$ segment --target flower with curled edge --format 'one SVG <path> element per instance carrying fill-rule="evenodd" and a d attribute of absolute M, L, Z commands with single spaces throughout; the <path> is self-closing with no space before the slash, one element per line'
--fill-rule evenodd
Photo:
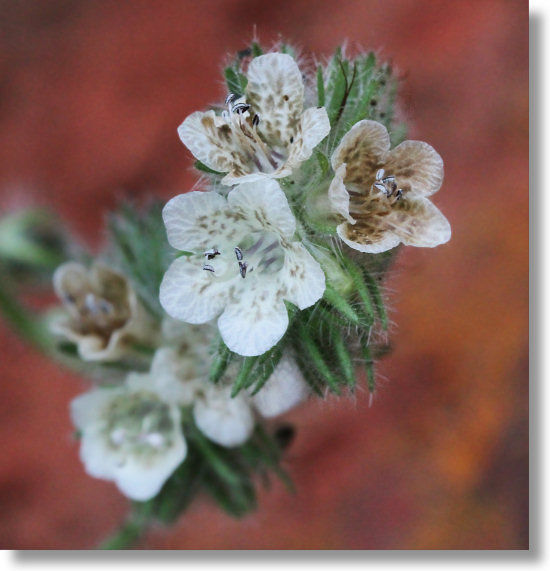
<path fill-rule="evenodd" d="M 451 235 L 450 225 L 445 217 L 427 198 L 440 189 L 443 178 L 443 161 L 437 152 L 428 144 L 420 141 L 405 141 L 390 151 L 390 139 L 386 128 L 380 123 L 365 119 L 355 124 L 344 136 L 332 156 L 331 160 L 335 175 L 329 189 L 329 200 L 334 211 L 345 220 L 337 226 L 337 232 L 341 239 L 351 247 L 362 252 L 377 253 L 386 251 L 401 243 L 414 246 L 433 247 L 448 241 Z"/>
<path fill-rule="evenodd" d="M 166 312 L 173 317 L 189 323 L 205 323 L 222 313 L 217 322 L 222 338 L 229 349 L 243 356 L 260 355 L 275 345 L 283 336 L 290 322 L 284 299 L 304 310 L 321 298 L 325 289 L 325 277 L 322 269 L 300 241 L 293 241 L 297 222 L 277 181 L 267 179 L 260 182 L 245 183 L 232 190 L 226 198 L 214 192 L 192 192 L 177 196 L 168 202 L 162 212 L 170 244 L 177 249 L 193 253 L 176 259 L 165 274 L 160 289 L 160 301 Z"/>
<path fill-rule="evenodd" d="M 125 276 L 97 262 L 89 269 L 77 262 L 67 262 L 58 267 L 53 276 L 54 289 L 68 314 L 52 322 L 52 331 L 65 337 L 76 344 L 81 358 L 88 361 L 97 360 L 111 361 L 118 359 L 127 353 L 133 344 L 141 342 L 150 343 L 156 335 L 155 326 L 148 314 L 139 302 L 135 293 Z"/>
<path fill-rule="evenodd" d="M 122 493 L 131 499 L 144 501 L 154 497 L 187 454 L 187 445 L 181 429 L 181 411 L 174 398 L 180 401 L 190 398 L 189 386 L 155 382 L 156 371 L 152 370 L 151 374 L 130 373 L 123 385 L 117 387 L 97 388 L 74 399 L 71 404 L 72 419 L 81 436 L 80 457 L 88 474 L 94 477 L 114 481 Z"/>
<path fill-rule="evenodd" d="M 325 109 L 312 107 L 304 109 L 304 84 L 301 72 L 291 55 L 279 53 L 271 53 L 254 58 L 250 63 L 247 72 L 247 86 L 243 98 L 231 93 L 227 99 L 228 110 L 219 115 L 212 111 L 191 113 L 178 128 L 179 137 L 196 158 L 215 171 L 228 174 L 221 181 L 227 185 L 260 179 L 265 177 L 280 178 L 290 175 L 295 167 L 311 156 L 314 147 L 326 137 L 330 130 L 330 123 Z"/>

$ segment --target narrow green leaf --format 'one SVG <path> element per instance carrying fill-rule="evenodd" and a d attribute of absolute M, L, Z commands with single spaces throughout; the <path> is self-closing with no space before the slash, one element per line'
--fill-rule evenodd
<path fill-rule="evenodd" d="M 339 365 L 344 378 L 345 378 L 346 382 L 352 390 L 356 384 L 355 371 L 351 356 L 347 348 L 344 338 L 339 330 L 333 330 L 331 333 L 332 342 Z"/>
<path fill-rule="evenodd" d="M 239 486 L 242 480 L 241 476 L 224 457 L 224 450 L 210 441 L 203 435 L 199 429 L 187 429 L 186 436 L 192 440 L 198 450 L 212 470 L 216 473 L 219 478 L 231 486 Z"/>
<path fill-rule="evenodd" d="M 318 103 L 318 107 L 325 107 L 325 90 L 324 83 L 323 70 L 321 66 L 318 66 L 317 71 L 317 85 Z"/>
<path fill-rule="evenodd" d="M 351 259 L 344 255 L 342 259 L 349 275 L 353 280 L 356 290 L 360 297 L 368 324 L 372 324 L 374 321 L 374 309 L 368 287 L 365 283 L 364 275 L 362 271 Z"/>
<path fill-rule="evenodd" d="M 235 356 L 235 354 L 228 349 L 224 342 L 220 339 L 217 350 L 212 362 L 209 374 L 209 380 L 214 383 L 217 383 L 222 377 L 226 371 L 228 366 Z"/>
<path fill-rule="evenodd" d="M 357 325 L 361 325 L 361 319 L 357 312 L 355 311 L 343 296 L 339 293 L 327 282 L 323 298 L 331 305 L 351 322 Z"/>
<path fill-rule="evenodd" d="M 332 372 L 322 356 L 321 350 L 310 334 L 307 326 L 301 322 L 298 325 L 299 339 L 302 350 L 316 370 L 322 377 L 332 391 L 338 394 L 340 393 L 339 381 L 335 378 Z"/>
<path fill-rule="evenodd" d="M 378 286 L 374 278 L 370 274 L 370 273 L 364 270 L 364 273 L 368 288 L 371 294 L 373 300 L 380 320 L 384 329 L 388 329 L 388 321 L 384 303 Z"/>
<path fill-rule="evenodd" d="M 231 393 L 231 397 L 235 397 L 242 389 L 250 385 L 254 381 L 253 376 L 251 379 L 251 372 L 259 357 L 253 356 L 255 357 L 244 357 L 241 368 L 233 384 L 232 392 Z"/>
<path fill-rule="evenodd" d="M 362 347 L 362 349 L 367 377 L 367 384 L 370 394 L 374 393 L 376 388 L 374 368 L 374 363 L 370 349 L 370 348 L 366 342 Z"/>
<path fill-rule="evenodd" d="M 259 361 L 258 366 L 254 372 L 253 378 L 255 383 L 254 388 L 251 393 L 251 395 L 257 394 L 269 379 L 282 358 L 283 352 L 282 347 L 278 346 L 273 350 L 268 353 L 268 356 L 262 356 Z"/>

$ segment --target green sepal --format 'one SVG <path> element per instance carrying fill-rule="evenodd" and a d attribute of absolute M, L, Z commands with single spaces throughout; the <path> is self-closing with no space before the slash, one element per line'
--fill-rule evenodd
<path fill-rule="evenodd" d="M 339 383 L 324 359 L 322 354 L 322 350 L 310 334 L 308 326 L 300 321 L 297 326 L 300 346 L 297 350 L 297 355 L 299 359 L 306 358 L 314 369 L 322 378 L 333 392 L 340 395 L 340 388 Z"/>
<path fill-rule="evenodd" d="M 324 83 L 323 70 L 321 66 L 318 66 L 317 71 L 317 87 L 318 103 L 318 107 L 325 107 L 325 92 Z"/>
<path fill-rule="evenodd" d="M 373 304 L 371 297 L 372 293 L 369 290 L 365 283 L 364 275 L 362 269 L 357 266 L 351 259 L 343 255 L 342 260 L 349 275 L 352 279 L 363 306 L 362 307 L 367 318 L 367 322 L 370 326 L 374 321 L 375 316 Z"/>
<path fill-rule="evenodd" d="M 209 373 L 209 380 L 213 383 L 217 383 L 225 373 L 230 363 L 236 356 L 225 344 L 222 339 L 220 339 L 214 356 L 212 362 Z"/>
<path fill-rule="evenodd" d="M 377 313 L 383 328 L 387 331 L 388 325 L 388 320 L 384 302 L 379 288 L 375 280 L 368 271 L 365 270 L 363 273 L 369 290 L 375 305 Z"/>
<path fill-rule="evenodd" d="M 371 351 L 369 346 L 366 342 L 362 347 L 362 350 L 364 361 L 367 378 L 367 384 L 370 394 L 374 393 L 376 388 L 375 376 L 374 367 L 374 362 Z"/>
<path fill-rule="evenodd" d="M 205 164 L 199 160 L 194 161 L 194 167 L 198 170 L 205 173 L 218 176 L 223 176 L 225 173 L 220 172 L 213 169 L 209 167 Z"/>
<path fill-rule="evenodd" d="M 259 359 L 259 356 L 254 356 L 250 357 L 244 357 L 242 363 L 241 367 L 237 375 L 232 387 L 231 397 L 235 397 L 242 389 L 247 388 L 254 382 L 254 378 L 251 374 L 252 370 Z"/>
<path fill-rule="evenodd" d="M 245 75 L 233 67 L 226 67 L 224 73 L 225 77 L 227 86 L 229 92 L 239 96 L 241 96 L 245 93 L 248 80 Z"/>

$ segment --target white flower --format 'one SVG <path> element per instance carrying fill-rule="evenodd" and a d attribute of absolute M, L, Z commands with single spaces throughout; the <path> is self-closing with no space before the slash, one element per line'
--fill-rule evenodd
<path fill-rule="evenodd" d="M 151 375 L 157 388 L 169 401 L 182 406 L 191 406 L 193 417 L 197 426 L 205 436 L 221 446 L 232 447 L 241 445 L 251 436 L 255 424 L 254 409 L 263 417 L 274 417 L 286 412 L 307 398 L 310 390 L 297 365 L 289 355 L 285 354 L 266 383 L 256 395 L 250 397 L 245 391 L 231 398 L 231 374 L 227 375 L 216 384 L 209 382 L 206 376 L 196 377 L 197 366 L 190 362 L 191 358 L 187 352 L 170 348 L 161 348 L 156 352 L 151 369 Z"/>
<path fill-rule="evenodd" d="M 427 199 L 439 189 L 443 179 L 443 161 L 437 152 L 428 144 L 420 141 L 405 141 L 391 151 L 389 134 L 383 125 L 374 121 L 364 120 L 354 125 L 342 139 L 332 158 L 332 166 L 336 174 L 329 189 L 329 197 L 333 210 L 345 220 L 336 229 L 342 240 L 351 247 L 362 252 L 377 253 L 391 249 L 401 242 L 407 245 L 433 247 L 448 241 L 451 235 L 450 225 L 441 212 Z"/>
<path fill-rule="evenodd" d="M 80 456 L 90 476 L 114 481 L 122 493 L 133 500 L 144 501 L 155 496 L 169 477 L 186 456 L 187 448 L 181 429 L 181 416 L 179 407 L 170 398 L 177 389 L 164 393 L 156 387 L 151 376 L 132 373 L 128 377 L 124 385 L 116 388 L 97 388 L 72 400 L 71 411 L 74 424 L 81 432 Z"/>
<path fill-rule="evenodd" d="M 131 344 L 139 341 L 153 343 L 156 333 L 151 319 L 138 301 L 135 293 L 124 276 L 102 264 L 95 264 L 89 270 L 82 265 L 74 262 L 68 262 L 57 268 L 53 278 L 54 289 L 61 300 L 68 314 L 53 322 L 52 327 L 53 332 L 57 333 L 76 343 L 81 358 L 85 360 L 116 360 L 129 350 Z"/>
<path fill-rule="evenodd" d="M 220 116 L 213 111 L 194 113 L 187 117 L 178 130 L 180 138 L 197 159 L 216 171 L 228 173 L 221 182 L 227 185 L 266 177 L 280 178 L 290 175 L 297 165 L 311 156 L 313 148 L 324 139 L 331 129 L 325 108 L 309 108 L 304 110 L 304 85 L 301 73 L 295 61 L 288 54 L 272 53 L 254 58 L 248 67 L 247 76 L 248 81 L 244 97 L 237 100 L 230 94 L 228 98 L 228 110 Z"/>
<path fill-rule="evenodd" d="M 283 414 L 306 399 L 310 393 L 310 389 L 303 377 L 295 361 L 285 353 L 267 382 L 256 394 L 251 397 L 252 404 L 261 415 L 266 418 L 270 418 Z"/>
<path fill-rule="evenodd" d="M 283 414 L 303 401 L 310 394 L 310 390 L 297 365 L 289 356 L 285 354 L 266 383 L 256 395 L 250 397 L 245 391 L 231 398 L 231 386 L 207 384 L 203 392 L 198 397 L 193 409 L 193 414 L 197 427 L 211 440 L 223 446 L 229 447 L 241 445 L 251 436 L 254 428 L 254 408 L 262 417 L 269 418 Z"/>
<path fill-rule="evenodd" d="M 320 266 L 300 242 L 292 241 L 297 224 L 283 192 L 275 181 L 268 179 L 260 182 L 242 184 L 230 192 L 227 199 L 216 193 L 192 192 L 174 197 L 164 208 L 163 215 L 170 244 L 177 249 L 194 253 L 175 260 L 165 275 L 160 288 L 160 302 L 168 314 L 177 319 L 191 323 L 205 323 L 220 314 L 218 325 L 222 338 L 230 350 L 245 356 L 260 355 L 276 344 L 284 334 L 288 326 L 288 316 L 284 299 L 303 309 L 309 307 L 322 297 L 325 287 L 325 276 Z"/>

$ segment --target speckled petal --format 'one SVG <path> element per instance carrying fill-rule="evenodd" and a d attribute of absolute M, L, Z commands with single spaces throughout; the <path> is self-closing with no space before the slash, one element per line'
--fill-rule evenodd
<path fill-rule="evenodd" d="M 400 201 L 393 209 L 388 218 L 388 223 L 392 225 L 394 234 L 398 236 L 404 244 L 420 247 L 433 247 L 447 242 L 451 236 L 450 224 L 438 208 L 427 199 L 419 197 L 412 199 Z"/>
<path fill-rule="evenodd" d="M 290 154 L 287 163 L 294 166 L 308 159 L 311 155 L 313 150 L 328 134 L 330 130 L 330 123 L 325 108 L 318 108 L 312 107 L 305 110 L 301 118 L 300 130 L 296 135 L 293 143 L 290 148 Z"/>
<path fill-rule="evenodd" d="M 346 222 L 337 227 L 337 232 L 340 237 L 347 245 L 356 250 L 362 252 L 375 254 L 390 250 L 398 245 L 400 241 L 399 237 L 389 231 L 379 232 L 375 226 L 362 228 L 362 233 L 353 233 L 357 229 Z"/>
<path fill-rule="evenodd" d="M 332 156 L 331 161 L 335 173 L 342 164 L 346 164 L 347 168 L 345 181 L 347 185 L 352 185 L 365 190 L 369 189 L 374 179 L 376 172 L 385 161 L 390 147 L 390 139 L 386 128 L 378 122 L 370 120 L 364 120 L 355 124 L 344 136 Z"/>
<path fill-rule="evenodd" d="M 222 117 L 217 116 L 213 110 L 206 112 L 195 112 L 188 116 L 178 128 L 178 133 L 182 141 L 196 158 L 212 169 L 223 173 L 230 172 L 243 173 L 248 170 L 247 165 L 249 161 L 246 156 L 239 141 L 239 137 Z"/>
<path fill-rule="evenodd" d="M 195 191 L 173 197 L 163 208 L 163 217 L 166 228 L 169 243 L 178 250 L 200 253 L 227 242 L 231 243 L 240 233 L 239 225 L 227 216 L 228 206 L 225 198 L 214 192 L 200 192 Z"/>
<path fill-rule="evenodd" d="M 285 291 L 284 298 L 298 306 L 300 310 L 311 306 L 322 297 L 325 290 L 325 275 L 320 265 L 311 255 L 301 243 L 296 242 L 288 245 L 285 249 L 285 258 L 283 267 L 278 277 Z"/>
<path fill-rule="evenodd" d="M 384 168 L 387 172 L 395 177 L 399 187 L 405 192 L 410 192 L 417 196 L 429 196 L 438 191 L 442 183 L 444 174 L 444 167 L 442 158 L 429 144 L 419 141 L 404 141 L 390 152 Z"/>
<path fill-rule="evenodd" d="M 207 271 L 202 270 L 202 260 L 195 257 L 180 257 L 173 262 L 166 273 L 160 287 L 160 303 L 168 314 L 173 317 L 189 323 L 205 323 L 218 315 L 222 310 L 227 300 L 227 284 L 219 281 Z"/>
<path fill-rule="evenodd" d="M 265 231 L 270 231 L 284 238 L 291 238 L 295 232 L 296 222 L 288 203 L 286 196 L 277 182 L 271 179 L 266 179 L 260 182 L 246 183 L 240 185 L 230 192 L 228 196 L 228 202 L 232 211 L 247 219 L 248 224 L 258 230 Z"/>
<path fill-rule="evenodd" d="M 247 72 L 248 81 L 246 98 L 260 118 L 258 130 L 264 140 L 272 146 L 285 148 L 289 146 L 291 137 L 295 136 L 299 128 L 301 114 L 303 109 L 304 87 L 301 73 L 294 59 L 290 55 L 279 53 L 271 53 L 252 59 Z"/>
<path fill-rule="evenodd" d="M 254 356 L 261 355 L 275 345 L 285 333 L 289 323 L 287 310 L 282 298 L 276 291 L 277 281 L 264 279 L 251 275 L 246 277 L 247 283 L 242 295 L 231 300 L 218 320 L 218 328 L 225 343 L 229 349 L 243 356 Z"/>
<path fill-rule="evenodd" d="M 344 181 L 346 173 L 346 164 L 341 164 L 336 171 L 328 191 L 328 197 L 332 210 L 347 220 L 351 224 L 355 224 L 355 219 L 349 214 L 350 202 L 350 196 L 344 184 Z"/>

